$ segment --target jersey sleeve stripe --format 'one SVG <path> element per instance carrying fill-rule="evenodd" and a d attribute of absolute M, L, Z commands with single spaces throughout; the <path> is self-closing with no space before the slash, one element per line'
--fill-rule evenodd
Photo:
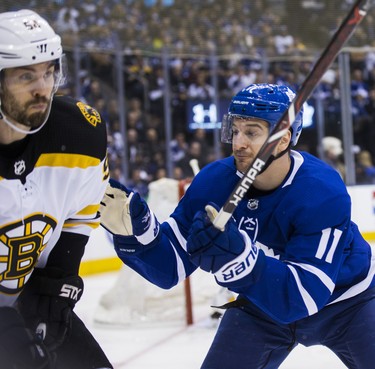
<path fill-rule="evenodd" d="M 100 165 L 100 159 L 91 156 L 76 154 L 67 154 L 53 153 L 51 154 L 42 154 L 39 158 L 35 166 L 36 167 L 44 167 L 42 166 L 52 167 L 83 168 L 98 166 Z"/>
<path fill-rule="evenodd" d="M 288 267 L 292 273 L 296 282 L 297 286 L 309 315 L 313 315 L 314 314 L 318 311 L 317 305 L 315 303 L 313 299 L 303 286 L 296 270 L 293 266 L 289 265 L 288 266 Z"/>
<path fill-rule="evenodd" d="M 183 281 L 186 277 L 186 273 L 185 269 L 184 264 L 178 253 L 175 248 L 172 242 L 170 240 L 170 243 L 174 252 L 176 257 L 177 271 L 178 276 L 178 280 L 177 284 Z"/>
<path fill-rule="evenodd" d="M 168 223 L 178 241 L 180 245 L 183 249 L 185 251 L 187 251 L 187 245 L 186 247 L 187 242 L 180 232 L 177 224 L 174 218 L 170 217 L 164 222 Z"/>
<path fill-rule="evenodd" d="M 100 205 L 101 204 L 96 204 L 94 205 L 89 205 L 83 209 L 78 212 L 77 215 L 80 215 L 91 216 L 97 213 L 99 209 Z"/>
<path fill-rule="evenodd" d="M 323 272 L 320 269 L 308 264 L 289 262 L 288 260 L 288 264 L 292 264 L 297 266 L 313 274 L 320 279 L 322 283 L 326 286 L 328 290 L 332 293 L 335 287 L 335 283 Z"/>
<path fill-rule="evenodd" d="M 367 275 L 365 279 L 350 288 L 338 298 L 330 302 L 329 304 L 332 304 L 352 297 L 355 296 L 369 288 L 369 287 L 373 282 L 374 284 L 375 266 L 375 246 L 371 246 L 372 255 L 371 260 L 371 264 Z"/>
<path fill-rule="evenodd" d="M 92 229 L 96 229 L 100 224 L 101 223 L 96 221 L 94 222 L 86 222 L 74 221 L 70 220 L 65 222 L 63 227 L 64 229 L 69 228 L 83 226 L 81 225 L 91 227 Z"/>

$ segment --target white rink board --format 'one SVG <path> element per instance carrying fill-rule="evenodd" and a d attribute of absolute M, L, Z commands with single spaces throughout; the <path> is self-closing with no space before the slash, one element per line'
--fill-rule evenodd
<path fill-rule="evenodd" d="M 352 218 L 354 222 L 358 225 L 360 230 L 362 233 L 375 232 L 375 185 L 362 185 L 360 186 L 354 186 L 348 187 L 348 191 L 351 197 L 352 201 Z"/>

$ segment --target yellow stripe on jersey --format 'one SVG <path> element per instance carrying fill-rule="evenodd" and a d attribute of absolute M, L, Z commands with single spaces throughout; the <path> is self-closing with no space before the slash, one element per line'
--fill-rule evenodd
<path fill-rule="evenodd" d="M 53 153 L 50 154 L 42 154 L 39 158 L 35 166 L 36 167 L 41 167 L 45 166 L 52 167 L 62 167 L 73 168 L 77 167 L 82 168 L 86 168 L 100 165 L 100 159 L 89 156 L 77 154 L 71 154 Z"/>
<path fill-rule="evenodd" d="M 90 205 L 86 207 L 77 213 L 76 215 L 94 215 L 98 212 L 100 205 L 98 204 L 94 204 L 96 205 Z"/>
<path fill-rule="evenodd" d="M 92 223 L 73 221 L 66 221 L 63 226 L 63 228 L 69 228 L 83 226 L 92 227 L 90 228 L 95 229 L 99 227 L 100 223 L 101 222 L 92 222 Z"/>

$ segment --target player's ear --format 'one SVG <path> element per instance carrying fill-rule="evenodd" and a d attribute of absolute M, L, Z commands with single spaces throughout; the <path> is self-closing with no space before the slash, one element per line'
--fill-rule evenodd
<path fill-rule="evenodd" d="M 277 149 L 278 153 L 283 151 L 287 149 L 290 144 L 291 138 L 291 132 L 289 129 L 282 137 L 277 147 Z"/>

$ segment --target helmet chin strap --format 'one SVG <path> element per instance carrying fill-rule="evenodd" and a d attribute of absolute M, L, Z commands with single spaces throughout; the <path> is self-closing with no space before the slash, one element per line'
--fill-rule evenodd
<path fill-rule="evenodd" d="M 290 144 L 288 147 L 275 156 L 276 155 L 271 155 L 270 157 L 267 161 L 262 169 L 259 173 L 258 175 L 264 172 L 273 162 L 281 157 L 285 154 L 290 150 Z"/>
<path fill-rule="evenodd" d="M 27 130 L 28 129 L 23 129 L 17 126 L 9 120 L 0 107 L 0 120 L 2 120 L 12 129 L 20 133 L 28 135 L 33 134 L 39 131 L 43 128 L 47 121 L 51 110 L 52 102 L 52 97 L 49 105 L 47 109 L 48 109 L 48 111 L 45 120 L 37 127 L 36 128 Z"/>

